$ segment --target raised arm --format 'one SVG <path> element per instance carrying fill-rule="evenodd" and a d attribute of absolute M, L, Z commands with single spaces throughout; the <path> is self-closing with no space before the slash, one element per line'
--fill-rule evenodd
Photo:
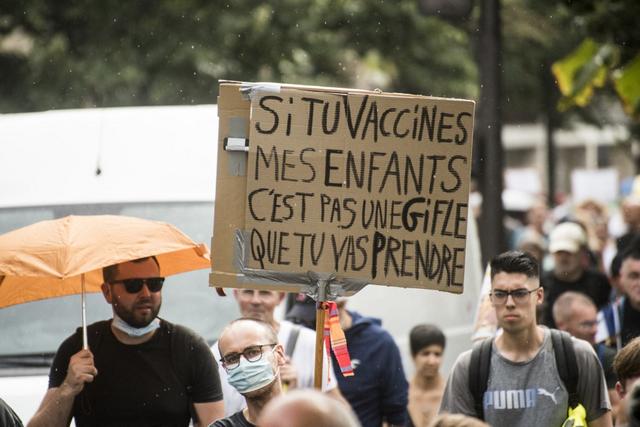
<path fill-rule="evenodd" d="M 60 427 L 69 425 L 71 418 L 73 403 L 76 395 L 80 393 L 84 387 L 85 383 L 92 382 L 97 374 L 97 370 L 94 365 L 93 354 L 88 350 L 82 350 L 71 357 L 65 379 L 59 387 L 52 387 L 46 393 L 38 410 L 26 426 L 31 427 Z"/>

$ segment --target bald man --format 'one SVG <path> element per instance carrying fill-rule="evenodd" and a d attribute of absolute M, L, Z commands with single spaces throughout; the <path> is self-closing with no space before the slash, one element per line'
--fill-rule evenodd
<path fill-rule="evenodd" d="M 224 419 L 219 420 L 212 424 L 213 427 L 255 427 L 263 407 L 272 399 L 282 394 L 280 371 L 286 362 L 283 346 L 278 343 L 277 334 L 268 323 L 254 319 L 241 318 L 230 323 L 223 331 L 218 342 L 221 366 L 226 370 L 228 382 L 245 398 L 246 404 L 245 408 Z"/>
<path fill-rule="evenodd" d="M 278 336 L 278 341 L 290 354 L 286 354 L 286 363 L 279 372 L 284 386 L 290 390 L 294 388 L 312 388 L 314 384 L 315 337 L 314 331 L 295 325 L 287 320 L 278 320 L 275 311 L 285 298 L 285 293 L 267 290 L 236 289 L 233 293 L 238 305 L 242 317 L 257 319 L 267 323 L 275 330 Z M 224 398 L 224 408 L 226 416 L 236 413 L 246 405 L 243 398 L 226 380 L 228 372 L 219 365 L 219 372 Z M 322 389 L 337 399 L 344 401 L 337 386 L 337 381 L 329 363 L 330 360 L 323 351 L 323 374 Z M 214 344 L 211 348 L 215 358 L 219 360 L 218 345 Z"/>
<path fill-rule="evenodd" d="M 347 406 L 315 390 L 307 389 L 293 391 L 273 400 L 265 407 L 259 420 L 259 427 L 361 427 L 360 423 Z"/>
<path fill-rule="evenodd" d="M 619 400 L 617 393 L 615 392 L 616 376 L 613 369 L 613 361 L 616 354 L 615 349 L 608 347 L 602 343 L 596 343 L 596 335 L 598 324 L 596 306 L 590 297 L 580 292 L 569 291 L 562 294 L 555 302 L 552 309 L 553 318 L 558 329 L 566 331 L 575 337 L 589 342 L 593 347 L 597 354 L 603 369 L 608 391 L 612 406 L 615 406 Z"/>

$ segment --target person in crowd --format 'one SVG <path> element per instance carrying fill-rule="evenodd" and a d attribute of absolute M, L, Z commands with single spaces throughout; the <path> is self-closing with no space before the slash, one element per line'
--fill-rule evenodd
<path fill-rule="evenodd" d="M 489 427 L 489 425 L 473 417 L 466 416 L 461 414 L 441 414 L 436 417 L 428 427 Z"/>
<path fill-rule="evenodd" d="M 288 320 L 277 321 L 275 315 L 276 308 L 283 301 L 285 293 L 267 290 L 235 289 L 233 293 L 243 317 L 257 319 L 269 324 L 278 333 L 278 343 L 282 344 L 285 350 L 286 362 L 284 366 L 280 368 L 280 375 L 284 389 L 305 388 L 312 388 L 314 384 L 315 348 L 315 333 L 308 329 L 294 324 Z M 243 396 L 227 383 L 227 372 L 220 366 L 219 371 L 224 397 L 225 415 L 232 415 L 245 407 L 245 402 Z M 345 401 L 338 388 L 338 384 L 332 370 L 329 365 L 329 360 L 325 353 L 322 389 L 338 400 Z M 211 348 L 216 359 L 220 359 L 217 342 Z"/>
<path fill-rule="evenodd" d="M 279 370 L 286 364 L 284 349 L 278 342 L 277 334 L 270 325 L 260 320 L 241 318 L 230 323 L 223 331 L 218 342 L 220 356 L 220 365 L 226 370 L 228 382 L 246 399 L 246 407 L 232 415 L 213 423 L 212 427 L 253 427 L 257 425 L 257 421 L 263 408 L 273 399 L 283 394 Z"/>
<path fill-rule="evenodd" d="M 616 386 L 616 390 L 620 398 L 620 404 L 616 413 L 616 426 L 629 425 L 629 409 L 636 411 L 636 422 L 640 422 L 640 413 L 637 412 L 640 408 L 637 406 L 634 408 L 630 407 L 631 392 L 634 388 L 634 383 L 636 386 L 640 385 L 640 336 L 629 342 L 615 357 L 613 367 L 618 379 Z"/>
<path fill-rule="evenodd" d="M 554 304 L 552 312 L 554 321 L 558 329 L 565 331 L 575 337 L 586 341 L 593 346 L 603 369 L 611 403 L 614 408 L 617 404 L 619 399 L 615 389 L 616 381 L 615 373 L 613 370 L 613 361 L 616 354 L 616 350 L 602 343 L 596 343 L 596 335 L 598 327 L 597 312 L 595 305 L 591 299 L 582 293 L 570 291 L 564 293 L 558 298 Z"/>
<path fill-rule="evenodd" d="M 549 369 L 556 366 L 556 356 L 549 329 L 536 325 L 536 306 L 544 300 L 544 291 L 540 285 L 538 264 L 531 255 L 518 251 L 510 251 L 499 255 L 491 260 L 491 298 L 502 333 L 490 341 L 486 384 L 480 384 L 480 396 L 476 397 L 471 389 L 470 370 L 472 350 L 465 352 L 458 357 L 448 379 L 442 401 L 440 412 L 457 413 L 482 419 L 491 425 L 502 426 L 560 426 L 567 417 L 569 396 L 557 369 Z M 577 339 L 570 339 L 576 360 L 578 376 L 575 391 L 580 402 L 586 410 L 586 419 L 590 427 L 611 426 L 611 409 L 603 373 L 596 355 L 588 343 Z"/>
<path fill-rule="evenodd" d="M 344 377 L 337 359 L 332 353 L 332 364 L 341 392 L 353 409 L 363 427 L 380 427 L 384 421 L 389 426 L 404 426 L 407 419 L 408 387 L 403 368 L 399 349 L 390 334 L 382 328 L 380 320 L 363 316 L 346 308 L 347 298 L 340 298 L 336 301 L 340 325 L 344 332 L 355 376 Z M 303 300 L 296 300 L 289 313 L 290 317 L 306 324 L 315 324 L 315 306 Z"/>
<path fill-rule="evenodd" d="M 623 219 L 627 226 L 626 232 L 618 238 L 616 242 L 617 250 L 620 252 L 624 251 L 632 242 L 640 237 L 640 196 L 633 194 L 624 199 L 622 203 L 622 213 Z M 634 184 L 635 187 L 638 184 Z"/>
<path fill-rule="evenodd" d="M 216 362 L 203 339 L 188 329 L 157 318 L 163 297 L 161 291 L 164 280 L 160 275 L 159 265 L 154 256 L 104 268 L 102 290 L 105 300 L 112 306 L 113 319 L 91 324 L 87 330 L 89 349 L 82 349 L 82 334 L 80 330 L 65 340 L 58 349 L 49 376 L 49 387 L 38 410 L 28 426 L 67 426 L 73 416 L 76 426 L 117 425 L 161 425 L 188 426 L 194 413 L 197 425 L 206 425 L 223 416 L 222 395 Z"/>
<path fill-rule="evenodd" d="M 381 327 L 381 320 L 363 316 L 356 312 L 347 310 L 347 298 L 341 298 L 337 302 L 340 325 L 344 331 L 355 376 L 343 377 L 340 372 L 340 366 L 332 353 L 333 366 L 341 391 L 355 412 L 363 427 L 379 427 L 384 421 L 389 426 L 404 426 L 406 421 L 408 398 L 408 385 L 405 376 L 399 349 L 391 335 Z"/>
<path fill-rule="evenodd" d="M 610 297 L 610 302 L 615 302 L 616 299 L 624 295 L 624 291 L 620 283 L 620 272 L 622 261 L 623 252 L 617 252 L 613 258 L 611 262 L 608 275 L 610 284 L 612 288 L 612 293 Z"/>
<path fill-rule="evenodd" d="M 543 263 L 546 253 L 547 244 L 542 236 L 530 230 L 525 230 L 520 237 L 518 241 L 517 249 L 531 254 L 541 264 Z"/>
<path fill-rule="evenodd" d="M 549 217 L 549 211 L 546 202 L 540 198 L 534 201 L 531 206 L 527 211 L 526 216 L 526 225 L 523 229 L 517 242 L 520 242 L 524 236 L 528 236 L 530 239 L 541 240 L 543 245 L 546 246 L 547 240 L 547 221 Z"/>
<path fill-rule="evenodd" d="M 4 400 L 0 398 L 0 426 L 5 427 L 23 427 L 22 422 L 18 416 L 8 404 Z"/>
<path fill-rule="evenodd" d="M 614 360 L 613 367 L 618 380 L 616 384 L 616 389 L 621 399 L 624 399 L 634 382 L 640 379 L 640 336 L 630 341 L 616 356 Z"/>
<path fill-rule="evenodd" d="M 616 246 L 614 241 L 610 238 L 608 226 L 609 218 L 606 206 L 599 202 L 593 199 L 587 199 L 579 203 L 575 208 L 575 218 L 582 224 L 584 224 L 587 238 L 587 245 L 594 257 L 595 263 L 598 271 L 606 274 L 608 265 L 609 266 L 616 251 Z"/>
<path fill-rule="evenodd" d="M 408 427 L 427 427 L 438 412 L 444 389 L 445 381 L 439 371 L 441 365 L 446 342 L 445 336 L 440 328 L 434 325 L 422 324 L 413 327 L 409 334 L 410 349 L 414 364 L 415 372 L 409 383 L 408 398 Z"/>
<path fill-rule="evenodd" d="M 327 395 L 311 389 L 292 391 L 271 401 L 264 409 L 258 423 L 259 427 L 361 427 L 360 423 L 348 406 L 334 399 L 330 399 Z"/>
<path fill-rule="evenodd" d="M 584 261 L 586 246 L 586 236 L 581 226 L 573 222 L 564 222 L 559 224 L 551 231 L 550 238 L 549 251 L 552 255 L 554 260 L 554 266 L 552 270 L 543 275 L 541 282 L 545 293 L 545 303 L 543 323 L 550 327 L 555 327 L 551 311 L 555 300 L 563 293 L 567 291 L 574 291 L 586 294 L 593 300 L 599 310 L 609 303 L 611 289 L 607 277 L 602 273 L 585 267 Z"/>
<path fill-rule="evenodd" d="M 624 427 L 640 427 L 640 380 L 636 380 L 630 388 L 630 390 L 627 394 L 620 409 L 619 423 L 618 421 L 615 426 Z"/>
<path fill-rule="evenodd" d="M 634 245 L 627 248 L 620 256 L 621 262 L 620 271 L 619 286 L 623 292 L 623 296 L 603 309 L 602 311 L 599 336 L 612 345 L 615 343 L 618 349 L 622 348 L 632 339 L 640 335 L 640 245 Z"/>

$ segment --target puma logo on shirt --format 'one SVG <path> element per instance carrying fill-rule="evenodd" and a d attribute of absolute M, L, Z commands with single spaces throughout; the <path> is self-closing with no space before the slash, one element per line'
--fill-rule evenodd
<path fill-rule="evenodd" d="M 487 390 L 484 395 L 483 402 L 484 409 L 491 407 L 495 409 L 522 409 L 535 407 L 538 396 L 544 396 L 550 398 L 554 404 L 558 404 L 555 394 L 561 389 L 558 386 L 552 393 L 543 388 L 534 388 L 510 390 Z"/>

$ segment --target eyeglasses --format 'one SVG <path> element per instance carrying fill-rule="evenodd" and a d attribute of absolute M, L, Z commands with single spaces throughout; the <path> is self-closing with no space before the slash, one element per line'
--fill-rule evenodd
<path fill-rule="evenodd" d="M 263 352 L 263 347 L 272 347 L 277 345 L 277 342 L 272 344 L 268 344 L 252 346 L 246 348 L 240 353 L 230 353 L 222 357 L 220 361 L 226 370 L 232 370 L 238 367 L 240 363 L 240 356 L 242 356 L 249 362 L 256 362 L 260 360 L 262 356 Z"/>
<path fill-rule="evenodd" d="M 592 329 L 598 326 L 598 321 L 596 320 L 589 320 L 587 321 L 579 322 L 578 327 L 584 330 L 587 330 Z"/>
<path fill-rule="evenodd" d="M 162 289 L 165 278 L 163 277 L 155 277 L 153 278 L 137 278 L 118 280 L 111 282 L 111 284 L 120 283 L 124 285 L 125 289 L 128 293 L 133 294 L 140 292 L 145 282 L 150 292 L 158 292 Z"/>
<path fill-rule="evenodd" d="M 528 298 L 530 294 L 540 289 L 540 286 L 532 290 L 524 289 L 517 289 L 510 291 L 497 290 L 493 290 L 489 295 L 491 300 L 494 305 L 501 305 L 505 304 L 510 294 L 513 299 L 515 303 L 524 303 Z"/>

